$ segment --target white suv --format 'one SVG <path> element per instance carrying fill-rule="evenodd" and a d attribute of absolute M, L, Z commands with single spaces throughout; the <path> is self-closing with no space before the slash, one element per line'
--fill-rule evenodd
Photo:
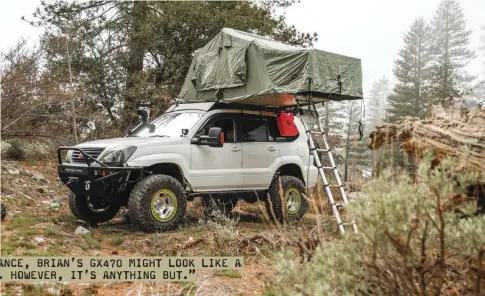
<path fill-rule="evenodd" d="M 250 202 L 265 200 L 269 216 L 278 221 L 285 219 L 299 219 L 308 211 L 308 203 L 305 197 L 306 190 L 316 185 L 318 172 L 310 153 L 304 128 L 301 122 L 294 118 L 299 134 L 293 137 L 284 137 L 280 135 L 276 120 L 276 111 L 258 110 L 232 104 L 203 103 L 172 105 L 164 114 L 141 126 L 128 137 L 85 142 L 74 147 L 60 147 L 58 151 L 60 180 L 72 191 L 69 197 L 70 210 L 80 219 L 93 223 L 106 222 L 117 214 L 121 206 L 128 207 L 130 219 L 143 231 L 163 231 L 175 228 L 184 219 L 187 200 L 202 196 L 207 214 L 215 208 L 225 212 L 231 211 L 240 198 Z"/>

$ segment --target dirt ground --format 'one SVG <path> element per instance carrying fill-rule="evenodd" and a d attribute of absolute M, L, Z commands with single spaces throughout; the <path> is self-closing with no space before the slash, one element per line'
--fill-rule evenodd
<path fill-rule="evenodd" d="M 1 190 L 2 202 L 7 208 L 8 216 L 1 226 L 1 255 L 54 256 L 84 255 L 103 256 L 245 256 L 245 268 L 241 271 L 229 271 L 199 272 L 202 280 L 192 283 L 115 283 L 81 284 L 73 283 L 66 286 L 55 284 L 36 285 L 17 283 L 2 283 L 1 290 L 3 295 L 263 295 L 276 295 L 271 284 L 274 280 L 274 255 L 285 247 L 296 251 L 300 239 L 311 231 L 316 225 L 314 215 L 308 213 L 302 221 L 283 226 L 269 223 L 265 216 L 264 203 L 249 204 L 240 201 L 231 218 L 210 224 L 204 218 L 199 199 L 189 203 L 186 221 L 178 230 L 170 232 L 150 234 L 142 233 L 126 219 L 126 210 L 122 211 L 116 218 L 95 228 L 89 228 L 70 213 L 67 203 L 67 187 L 57 184 L 57 168 L 55 163 L 41 163 L 35 162 L 23 163 L 3 161 L 2 165 Z M 75 234 L 75 230 L 80 225 L 89 229 L 90 233 L 82 235 Z M 333 233 L 333 227 L 329 224 L 329 232 Z"/>

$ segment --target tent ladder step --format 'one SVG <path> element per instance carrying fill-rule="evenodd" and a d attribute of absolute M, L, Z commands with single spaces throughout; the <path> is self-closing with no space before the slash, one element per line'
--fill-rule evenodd
<path fill-rule="evenodd" d="M 338 229 L 342 233 L 346 232 L 345 226 L 352 226 L 353 232 L 358 233 L 358 228 L 354 219 L 349 222 L 343 222 L 341 216 L 340 209 L 343 209 L 349 203 L 336 165 L 323 128 L 316 107 L 310 95 L 307 99 L 307 103 L 309 103 L 309 107 L 314 108 L 309 112 L 312 118 L 312 122 L 316 120 L 318 127 L 318 131 L 312 131 L 303 118 L 304 113 L 298 101 L 296 101 L 301 121 L 304 126 L 308 139 L 308 144 L 310 149 L 310 153 L 313 155 L 316 166 L 318 169 L 319 176 L 321 179 L 333 213 L 336 219 Z M 316 148 L 311 134 L 321 135 L 323 140 L 324 149 Z M 318 152 L 325 153 L 331 166 L 323 166 Z M 337 184 L 329 184 L 325 171 L 331 171 L 332 171 Z M 338 188 L 339 201 L 336 201 L 331 188 Z"/>

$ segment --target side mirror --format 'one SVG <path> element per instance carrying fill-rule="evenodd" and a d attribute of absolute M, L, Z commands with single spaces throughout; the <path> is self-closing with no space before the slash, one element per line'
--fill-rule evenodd
<path fill-rule="evenodd" d="M 138 125 L 132 129 L 128 129 L 126 133 L 126 136 L 130 136 L 133 134 L 142 127 L 146 125 L 148 123 L 149 117 L 149 109 L 146 107 L 141 107 L 136 110 L 136 111 L 140 119 L 140 121 Z"/>
<path fill-rule="evenodd" d="M 197 140 L 197 144 L 202 145 L 207 145 L 211 147 L 223 147 L 224 141 L 224 133 L 223 133 L 221 128 L 217 127 L 211 127 L 207 136 L 200 136 Z M 192 141 L 193 144 L 195 141 L 195 137 Z"/>
<path fill-rule="evenodd" d="M 149 118 L 149 112 L 148 110 L 143 108 L 140 108 L 136 110 L 138 115 L 139 115 L 140 119 L 142 123 L 147 123 Z"/>

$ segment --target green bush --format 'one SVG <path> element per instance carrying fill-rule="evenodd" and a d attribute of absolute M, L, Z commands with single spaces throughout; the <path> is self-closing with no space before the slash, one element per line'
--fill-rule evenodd
<path fill-rule="evenodd" d="M 4 155 L 5 159 L 10 160 L 25 160 L 26 158 L 26 153 L 22 146 L 21 142 L 17 140 L 16 140 L 9 144 L 11 145 L 5 151 Z"/>
<path fill-rule="evenodd" d="M 298 264 L 290 249 L 281 254 L 276 266 L 277 276 L 276 290 L 282 295 L 434 295 L 453 293 L 457 295 L 465 295 L 469 294 L 482 295 L 485 291 L 484 277 L 485 271 L 485 216 L 475 216 L 476 203 L 474 199 L 464 195 L 468 184 L 485 183 L 485 174 L 459 171 L 459 165 L 451 159 L 445 159 L 435 168 L 431 168 L 430 161 L 423 161 L 417 173 L 417 182 L 413 184 L 407 175 L 396 176 L 385 170 L 380 177 L 363 188 L 369 197 L 352 202 L 349 206 L 349 210 L 358 222 L 360 232 L 356 234 L 349 232 L 339 240 L 320 245 L 309 263 Z"/>

